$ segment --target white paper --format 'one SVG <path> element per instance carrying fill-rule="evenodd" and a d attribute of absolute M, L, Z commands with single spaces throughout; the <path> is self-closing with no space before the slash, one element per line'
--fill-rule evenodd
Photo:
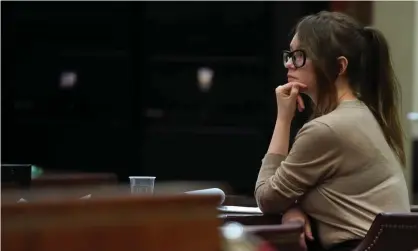
<path fill-rule="evenodd" d="M 261 209 L 260 211 L 259 207 L 249 207 L 231 206 L 222 206 L 218 208 L 221 212 L 230 213 L 240 213 L 257 214 L 262 214 Z"/>
<path fill-rule="evenodd" d="M 207 195 L 217 195 L 221 196 L 221 200 L 219 204 L 221 205 L 225 200 L 226 195 L 225 195 L 224 191 L 218 188 L 208 188 L 210 189 L 195 190 L 186 192 L 186 194 L 190 194 Z"/>
<path fill-rule="evenodd" d="M 90 199 L 91 198 L 91 194 L 87 194 L 89 195 L 86 195 L 80 198 L 80 199 L 84 199 L 82 200 L 86 199 Z"/>

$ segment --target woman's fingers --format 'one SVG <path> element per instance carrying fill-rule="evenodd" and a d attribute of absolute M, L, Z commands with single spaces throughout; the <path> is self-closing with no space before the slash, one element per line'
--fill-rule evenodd
<path fill-rule="evenodd" d="M 312 233 L 311 226 L 309 220 L 306 220 L 304 227 L 304 231 L 306 238 L 307 238 L 312 241 L 313 240 L 314 240 L 313 234 Z"/>
<path fill-rule="evenodd" d="M 289 84 L 293 85 L 291 86 L 296 86 L 300 89 L 306 89 L 307 87 L 307 85 L 299 82 L 289 82 Z"/>
<path fill-rule="evenodd" d="M 287 120 L 291 121 L 294 116 L 296 108 L 301 112 L 305 106 L 299 94 L 300 88 L 306 88 L 306 85 L 301 83 L 295 82 L 291 82 L 284 85 L 277 87 L 275 91 L 276 93 L 276 98 L 278 109 L 278 115 L 281 120 Z"/>
<path fill-rule="evenodd" d="M 306 243 L 304 234 L 302 233 L 299 239 L 299 243 L 301 250 L 305 251 L 309 250 L 307 249 L 307 245 Z"/>
<path fill-rule="evenodd" d="M 290 82 L 286 84 L 280 86 L 276 89 L 278 93 L 284 95 L 289 96 L 293 94 L 293 95 L 299 92 L 299 89 L 306 89 L 307 87 L 306 85 L 298 82 Z"/>
<path fill-rule="evenodd" d="M 299 88 L 302 86 L 306 86 L 302 84 L 298 84 L 288 83 L 284 85 L 277 88 L 277 93 L 281 96 L 288 97 L 292 99 L 296 97 L 297 108 L 299 112 L 301 112 L 305 109 L 305 105 L 303 100 L 299 93 Z"/>
<path fill-rule="evenodd" d="M 298 94 L 297 99 L 298 111 L 301 112 L 305 109 L 305 105 L 303 100 L 301 96 L 299 95 Z"/>

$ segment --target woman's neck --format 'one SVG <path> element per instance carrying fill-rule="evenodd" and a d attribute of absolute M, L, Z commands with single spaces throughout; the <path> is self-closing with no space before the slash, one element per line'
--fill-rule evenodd
<path fill-rule="evenodd" d="M 338 78 L 335 83 L 337 91 L 337 101 L 338 105 L 340 102 L 351 100 L 355 100 L 357 99 L 357 95 L 356 97 L 355 93 L 350 86 L 349 82 L 347 80 Z M 307 93 L 315 104 L 317 103 L 316 97 L 317 97 L 316 93 Z"/>
<path fill-rule="evenodd" d="M 337 96 L 338 100 L 337 102 L 339 103 L 343 101 L 352 100 L 356 100 L 357 98 L 354 94 L 352 90 L 350 89 L 346 89 L 338 90 L 337 88 Z"/>
<path fill-rule="evenodd" d="M 357 98 L 352 89 L 351 86 L 346 78 L 340 77 L 336 80 L 335 84 L 337 89 L 337 102 L 339 103 L 345 101 L 352 100 L 356 100 Z"/>

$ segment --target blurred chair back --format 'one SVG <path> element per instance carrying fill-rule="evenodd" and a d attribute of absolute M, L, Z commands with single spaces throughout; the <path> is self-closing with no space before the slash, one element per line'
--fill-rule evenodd
<path fill-rule="evenodd" d="M 253 234 L 259 237 L 268 242 L 281 251 L 302 251 L 302 248 L 300 244 L 300 237 L 303 233 L 303 224 L 281 224 L 279 225 L 269 225 L 247 226 L 245 227 L 245 231 L 249 233 Z"/>
<path fill-rule="evenodd" d="M 267 225 L 274 225 L 281 224 L 281 215 L 274 215 L 252 214 L 221 214 L 221 218 L 223 219 L 224 223 L 231 222 L 237 222 L 241 224 L 246 226 Z"/>
<path fill-rule="evenodd" d="M 388 250 L 405 251 L 410 251 L 418 248 L 418 213 L 410 213 L 406 214 L 396 213 L 382 213 L 377 215 L 372 225 L 365 238 L 355 250 L 356 251 L 382 251 Z"/>
<path fill-rule="evenodd" d="M 300 243 L 300 237 L 303 232 L 303 224 L 281 224 L 281 214 L 275 215 L 265 215 L 261 213 L 225 213 L 221 214 L 224 223 L 233 222 L 237 222 L 243 225 L 246 232 L 254 235 L 268 242 L 281 251 L 297 251 L 302 250 Z M 223 205 L 226 206 L 251 207 L 257 207 L 254 197 L 241 196 L 227 195 Z"/>

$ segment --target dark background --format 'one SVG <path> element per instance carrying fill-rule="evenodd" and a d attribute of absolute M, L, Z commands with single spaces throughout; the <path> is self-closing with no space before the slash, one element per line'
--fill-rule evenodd
<path fill-rule="evenodd" d="M 30 163 L 52 170 L 79 170 L 93 172 L 116 172 L 121 181 L 126 181 L 128 175 L 156 175 L 158 180 L 188 180 L 225 181 L 238 193 L 252 194 L 262 157 L 267 149 L 274 124 L 276 110 L 274 92 L 276 86 L 285 82 L 285 71 L 281 62 L 281 50 L 287 49 L 291 38 L 291 30 L 299 18 L 307 14 L 328 9 L 328 2 L 71 2 L 2 2 L 2 163 Z M 199 67 L 209 67 L 215 71 L 213 88 L 207 93 L 201 93 L 197 87 L 196 72 Z M 67 71 L 75 72 L 79 78 L 75 87 L 68 90 L 59 87 L 60 74 Z M 297 115 L 292 130 L 292 136 L 308 118 L 308 111 Z"/>

